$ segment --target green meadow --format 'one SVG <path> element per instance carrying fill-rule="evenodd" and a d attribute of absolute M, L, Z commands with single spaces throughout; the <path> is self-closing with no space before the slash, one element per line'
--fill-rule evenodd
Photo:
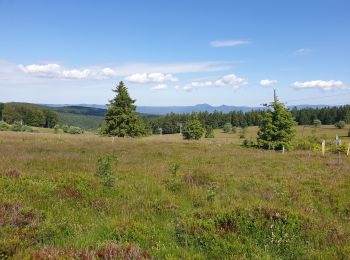
<path fill-rule="evenodd" d="M 130 259 L 218 259 L 296 259 L 346 259 L 350 254 L 350 156 L 327 151 L 324 158 L 318 150 L 299 150 L 283 153 L 279 151 L 267 151 L 243 147 L 238 131 L 234 134 L 227 134 L 215 129 L 215 138 L 192 141 L 184 141 L 180 135 L 159 135 L 133 139 L 100 137 L 88 132 L 82 135 L 54 134 L 52 129 L 38 129 L 40 133 L 0 132 L 0 258 L 29 259 L 115 258 Z M 347 136 L 348 128 L 340 130 L 331 125 L 317 129 L 299 126 L 297 130 L 297 139 L 313 136 L 326 139 L 330 143 L 338 134 L 346 145 L 350 140 Z M 111 164 L 114 182 L 107 186 L 97 174 L 97 160 L 108 156 Z M 255 140 L 257 127 L 249 127 L 245 135 L 247 140 Z"/>

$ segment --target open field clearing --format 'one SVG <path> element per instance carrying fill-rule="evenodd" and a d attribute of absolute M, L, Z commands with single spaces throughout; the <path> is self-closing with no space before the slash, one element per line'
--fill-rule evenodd
<path fill-rule="evenodd" d="M 350 254 L 350 156 L 342 155 L 338 165 L 338 155 L 329 153 L 323 158 L 320 153 L 304 151 L 282 153 L 240 147 L 239 128 L 236 134 L 224 134 L 219 129 L 215 131 L 215 138 L 196 141 L 183 141 L 180 135 L 153 136 L 139 139 L 119 138 L 112 143 L 111 138 L 99 137 L 92 134 L 75 135 L 46 133 L 0 132 L 0 257 L 21 258 L 27 257 L 42 258 L 116 257 L 123 258 L 191 258 L 238 258 L 347 258 Z M 112 187 L 104 185 L 96 175 L 96 161 L 100 155 L 110 155 L 116 179 Z M 346 144 L 350 140 L 347 136 L 348 128 L 340 130 L 325 125 L 323 129 L 317 129 L 315 135 L 333 139 L 337 133 Z M 313 129 L 300 127 L 296 129 L 299 136 L 312 134 Z M 246 139 L 255 139 L 257 128 L 249 127 L 246 134 Z"/>

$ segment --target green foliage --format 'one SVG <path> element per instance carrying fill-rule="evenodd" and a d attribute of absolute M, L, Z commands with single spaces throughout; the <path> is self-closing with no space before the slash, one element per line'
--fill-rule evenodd
<path fill-rule="evenodd" d="M 24 132 L 34 132 L 34 129 L 29 126 L 23 125 L 18 122 L 16 122 L 12 125 L 10 125 L 6 123 L 1 121 L 0 124 L 0 131 L 7 131 Z"/>
<path fill-rule="evenodd" d="M 110 101 L 105 119 L 106 121 L 106 125 L 105 130 L 107 135 L 112 136 L 124 137 L 126 136 L 135 137 L 145 135 L 145 128 L 140 118 L 136 113 L 135 100 L 131 99 L 127 90 L 123 82 L 121 81 L 114 91 L 117 94 L 115 98 Z"/>
<path fill-rule="evenodd" d="M 31 126 L 51 128 L 58 122 L 58 114 L 49 109 L 39 106 L 30 104 L 14 103 L 6 103 L 3 110 L 4 119 L 7 123 L 12 124 L 16 122 L 23 122 L 23 124 Z"/>
<path fill-rule="evenodd" d="M 207 126 L 205 129 L 205 138 L 213 138 L 215 137 L 214 134 L 213 128 L 211 126 Z"/>
<path fill-rule="evenodd" d="M 223 127 L 223 131 L 226 133 L 232 133 L 232 128 L 233 128 L 231 123 L 225 123 L 225 125 Z"/>
<path fill-rule="evenodd" d="M 64 125 L 63 124 L 62 129 L 64 133 L 68 133 L 69 131 L 69 126 L 68 125 Z"/>
<path fill-rule="evenodd" d="M 317 152 L 321 151 L 321 142 L 322 142 L 321 138 L 318 138 L 314 136 L 308 136 L 310 137 L 301 138 L 297 138 L 293 140 L 293 149 L 298 150 L 310 151 Z"/>
<path fill-rule="evenodd" d="M 54 127 L 54 132 L 55 134 L 59 133 L 60 125 L 56 124 Z"/>
<path fill-rule="evenodd" d="M 102 116 L 89 115 L 79 114 L 74 114 L 59 112 L 58 116 L 60 125 L 70 125 L 79 127 L 86 130 L 95 130 L 99 128 L 104 122 L 104 117 Z"/>
<path fill-rule="evenodd" d="M 11 126 L 8 124 L 2 121 L 0 121 L 0 131 L 6 131 L 10 130 Z"/>
<path fill-rule="evenodd" d="M 114 172 L 112 168 L 112 158 L 108 155 L 102 155 L 98 158 L 96 166 L 97 170 L 96 171 L 96 175 L 101 181 L 105 186 L 112 187 L 114 184 L 115 180 L 115 176 Z"/>
<path fill-rule="evenodd" d="M 247 148 L 251 147 L 255 147 L 255 146 L 254 142 L 250 140 L 244 139 L 242 145 L 244 146 L 242 147 L 247 147 Z"/>
<path fill-rule="evenodd" d="M 205 132 L 205 130 L 202 126 L 199 120 L 194 119 L 194 120 L 187 121 L 182 131 L 183 138 L 188 140 L 193 139 L 198 140 L 202 137 Z"/>
<path fill-rule="evenodd" d="M 69 134 L 83 134 L 84 132 L 84 130 L 78 127 L 72 126 L 70 126 L 67 131 Z"/>
<path fill-rule="evenodd" d="M 341 120 L 342 121 L 337 122 L 335 125 L 338 129 L 342 129 L 345 128 L 346 124 L 345 122 Z"/>
<path fill-rule="evenodd" d="M 12 131 L 19 132 L 34 132 L 33 128 L 32 128 L 28 126 L 20 124 L 22 123 L 16 122 L 11 126 L 10 130 L 11 129 Z"/>
<path fill-rule="evenodd" d="M 240 131 L 239 136 L 240 139 L 244 139 L 246 136 L 246 128 L 242 128 Z"/>
<path fill-rule="evenodd" d="M 236 210 L 227 212 L 199 212 L 191 218 L 180 220 L 177 225 L 176 232 L 178 244 L 184 248 L 193 248 L 206 253 L 207 258 L 216 258 L 216 257 L 232 259 L 239 255 L 243 258 L 253 259 L 254 258 L 277 258 L 290 259 L 301 258 L 307 253 L 306 244 L 308 244 L 309 238 L 306 233 L 305 226 L 310 225 L 307 220 L 297 215 L 283 210 L 270 208 L 258 208 L 251 210 L 237 208 Z"/>
<path fill-rule="evenodd" d="M 322 124 L 322 122 L 318 119 L 314 119 L 313 124 L 315 127 L 320 127 Z"/>
<path fill-rule="evenodd" d="M 270 147 L 274 149 L 282 149 L 283 145 L 287 150 L 291 149 L 291 142 L 295 132 L 294 128 L 295 122 L 291 113 L 287 110 L 283 104 L 278 101 L 277 96 L 271 104 L 272 110 L 265 111 L 263 115 L 259 129 L 257 140 L 260 147 L 264 149 L 269 149 Z"/>
<path fill-rule="evenodd" d="M 227 122 L 231 123 L 234 127 L 256 126 L 260 125 L 262 116 L 265 112 L 264 110 L 255 110 L 247 112 L 237 111 L 226 113 L 215 111 L 211 113 L 207 112 L 197 112 L 182 114 L 171 113 L 163 116 L 150 116 L 144 119 L 149 123 L 154 133 L 160 126 L 163 130 L 163 134 L 170 134 L 179 133 L 178 123 L 184 123 L 189 120 L 198 119 L 204 127 L 210 126 L 213 128 L 222 128 Z M 300 109 L 294 108 L 290 111 L 298 124 L 301 125 L 313 125 L 313 121 L 316 119 L 327 125 L 332 124 L 340 120 L 350 123 L 350 105 L 343 106 L 318 108 L 306 108 Z M 232 133 L 235 133 L 234 128 Z"/>

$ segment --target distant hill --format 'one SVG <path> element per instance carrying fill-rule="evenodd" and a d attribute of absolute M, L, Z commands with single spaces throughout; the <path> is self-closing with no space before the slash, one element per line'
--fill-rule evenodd
<path fill-rule="evenodd" d="M 220 106 L 212 106 L 208 104 L 199 104 L 192 106 L 137 106 L 137 112 L 140 113 L 155 115 L 163 115 L 171 113 L 175 113 L 180 114 L 196 112 L 205 112 L 205 111 L 209 112 L 220 111 L 224 113 L 227 113 L 231 111 L 237 111 L 248 112 L 254 110 L 261 110 L 266 108 L 264 107 L 235 106 L 222 105 Z M 46 106 L 54 107 L 58 109 L 64 107 L 66 108 L 83 107 L 99 109 L 106 109 L 107 107 L 106 105 L 90 104 L 65 105 L 64 105 L 50 104 Z M 308 107 L 313 108 L 318 108 L 327 107 L 327 105 L 311 105 L 305 104 L 303 105 L 289 106 L 289 108 L 298 107 L 296 108 L 300 109 Z M 94 110 L 88 110 L 90 114 L 91 111 L 94 114 Z M 99 110 L 95 110 L 97 114 Z"/>

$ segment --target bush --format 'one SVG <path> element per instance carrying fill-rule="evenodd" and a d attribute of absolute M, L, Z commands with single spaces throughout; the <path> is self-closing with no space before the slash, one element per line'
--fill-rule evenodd
<path fill-rule="evenodd" d="M 223 127 L 223 131 L 226 133 L 232 133 L 232 130 L 233 128 L 231 123 L 226 123 Z"/>
<path fill-rule="evenodd" d="M 10 130 L 11 126 L 8 124 L 2 121 L 0 121 L 0 131 L 6 131 Z"/>
<path fill-rule="evenodd" d="M 211 126 L 208 126 L 206 127 L 205 138 L 214 138 L 214 134 L 213 129 Z"/>
<path fill-rule="evenodd" d="M 246 128 L 242 128 L 240 132 L 239 137 L 240 139 L 244 139 L 246 136 L 245 137 L 246 132 Z"/>
<path fill-rule="evenodd" d="M 313 125 L 316 127 L 318 127 L 322 125 L 322 123 L 319 119 L 315 119 L 313 122 Z"/>
<path fill-rule="evenodd" d="M 102 155 L 98 158 L 96 166 L 97 167 L 96 172 L 96 176 L 100 178 L 103 184 L 103 185 L 111 187 L 112 186 L 113 186 L 115 179 L 114 173 L 112 167 L 112 158 L 108 155 Z"/>
<path fill-rule="evenodd" d="M 22 130 L 22 124 L 21 124 L 17 122 L 16 122 L 12 125 L 11 130 L 17 132 L 23 131 Z"/>
<path fill-rule="evenodd" d="M 33 128 L 32 128 L 28 126 L 24 125 L 24 127 L 23 125 L 21 131 L 24 132 L 34 132 Z"/>
<path fill-rule="evenodd" d="M 60 127 L 57 123 L 54 127 L 54 132 L 56 135 L 59 131 Z"/>
<path fill-rule="evenodd" d="M 185 125 L 183 131 L 182 129 L 183 138 L 188 140 L 191 139 L 199 140 L 203 135 L 205 131 L 200 122 L 201 121 L 194 119 L 196 120 L 191 120 L 187 121 Z"/>
<path fill-rule="evenodd" d="M 63 124 L 62 129 L 64 133 L 68 133 L 69 129 L 69 126 L 68 125 L 64 125 Z"/>
<path fill-rule="evenodd" d="M 68 129 L 68 133 L 73 134 L 83 134 L 84 132 L 84 130 L 79 127 L 70 126 Z"/>
<path fill-rule="evenodd" d="M 336 123 L 335 126 L 339 129 L 343 129 L 346 125 L 347 124 L 343 121 L 340 121 Z"/>
<path fill-rule="evenodd" d="M 250 140 L 246 139 L 244 139 L 243 142 L 242 146 L 243 145 L 245 147 L 253 147 L 254 146 L 254 142 Z"/>

